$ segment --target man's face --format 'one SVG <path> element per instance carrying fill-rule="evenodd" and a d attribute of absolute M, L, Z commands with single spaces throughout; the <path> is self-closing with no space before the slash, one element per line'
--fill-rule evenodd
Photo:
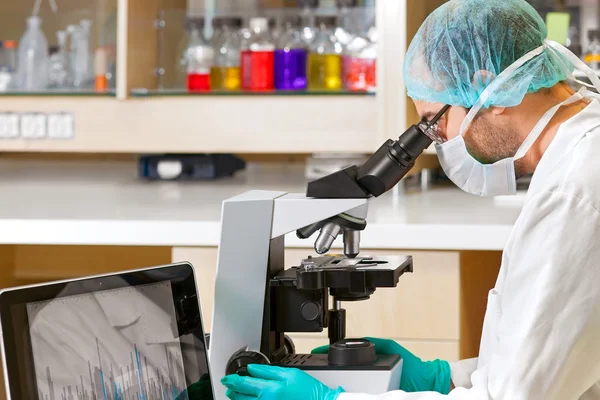
<path fill-rule="evenodd" d="M 514 155 L 521 144 L 516 130 L 512 129 L 509 119 L 490 110 L 481 110 L 472 122 L 464 136 L 465 143 L 470 154 L 482 163 L 489 164 Z M 462 124 L 468 112 L 465 108 L 452 106 L 438 122 L 438 128 L 436 132 L 444 141 L 450 140 L 458 135 Z M 429 121 L 443 108 L 445 104 L 414 101 L 418 113 L 421 119 Z"/>

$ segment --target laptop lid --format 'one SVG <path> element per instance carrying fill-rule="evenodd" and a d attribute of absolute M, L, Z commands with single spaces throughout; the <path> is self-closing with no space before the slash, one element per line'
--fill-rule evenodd
<path fill-rule="evenodd" d="M 193 268 L 189 263 L 180 263 L 139 270 L 9 289 L 0 291 L 0 326 L 2 334 L 2 352 L 8 399 L 65 400 L 78 399 L 101 400 L 140 399 L 144 400 L 165 399 L 201 399 L 212 400 L 213 396 L 199 302 Z"/>

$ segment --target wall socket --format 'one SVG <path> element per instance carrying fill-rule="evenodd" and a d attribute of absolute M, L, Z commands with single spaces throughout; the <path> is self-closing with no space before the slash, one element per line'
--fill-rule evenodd
<path fill-rule="evenodd" d="M 47 138 L 54 139 L 72 139 L 74 136 L 74 116 L 68 112 L 44 113 L 28 113 L 0 112 L 0 139 L 12 139 L 16 138 L 31 139 L 43 139 Z"/>
<path fill-rule="evenodd" d="M 20 122 L 21 137 L 28 139 L 40 139 L 46 137 L 47 133 L 47 118 L 45 114 L 37 113 L 33 113 L 29 114 L 21 114 L 20 118 Z"/>
<path fill-rule="evenodd" d="M 0 138 L 15 138 L 19 136 L 20 132 L 19 115 L 15 113 L 0 113 Z"/>
<path fill-rule="evenodd" d="M 74 137 L 74 120 L 72 114 L 64 113 L 53 113 L 48 115 L 48 137 L 52 139 L 70 139 Z"/>

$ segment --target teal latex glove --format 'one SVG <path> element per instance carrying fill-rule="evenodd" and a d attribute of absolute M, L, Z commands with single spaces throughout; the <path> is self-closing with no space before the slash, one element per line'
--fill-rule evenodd
<path fill-rule="evenodd" d="M 419 358 L 393 340 L 373 338 L 366 338 L 373 343 L 377 354 L 397 354 L 402 357 L 403 363 L 400 386 L 400 390 L 408 392 L 433 391 L 444 394 L 448 394 L 450 390 L 451 380 L 450 364 L 446 361 L 438 360 L 424 362 Z M 311 354 L 327 354 L 329 346 L 322 346 L 313 350 Z"/>
<path fill-rule="evenodd" d="M 334 391 L 303 371 L 293 368 L 284 368 L 267 365 L 248 365 L 248 371 L 251 377 L 243 377 L 235 374 L 226 376 L 221 380 L 222 384 L 228 388 L 227 397 L 232 400 L 334 400 L 344 391 L 341 387 Z"/>

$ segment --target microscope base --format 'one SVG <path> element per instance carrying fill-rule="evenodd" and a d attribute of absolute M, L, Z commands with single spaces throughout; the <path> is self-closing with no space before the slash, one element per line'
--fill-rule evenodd
<path fill-rule="evenodd" d="M 367 366 L 337 366 L 328 364 L 326 354 L 322 355 L 295 355 L 287 357 L 279 364 L 280 366 L 297 368 L 303 370 L 324 384 L 333 389 L 341 387 L 348 393 L 359 393 L 376 395 L 395 390 L 399 390 L 402 367 L 402 361 L 399 355 L 378 355 L 374 364 Z"/>

